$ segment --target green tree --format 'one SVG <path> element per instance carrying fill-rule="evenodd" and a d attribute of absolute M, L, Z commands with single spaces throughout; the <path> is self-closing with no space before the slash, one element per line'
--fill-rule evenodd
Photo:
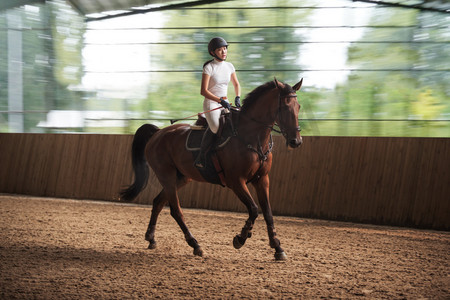
<path fill-rule="evenodd" d="M 68 89 L 69 85 L 79 85 L 83 73 L 81 60 L 82 38 L 84 30 L 84 24 L 82 18 L 77 14 L 63 1 L 55 0 L 45 4 L 16 8 L 15 13 L 21 16 L 23 29 L 22 33 L 23 55 L 22 59 L 23 75 L 23 106 L 25 111 L 47 111 L 57 109 L 81 109 L 83 102 L 80 95 Z M 6 30 L 0 31 L 0 70 L 0 110 L 8 111 L 8 31 L 7 16 L 12 10 L 7 10 L 0 13 L 0 26 Z M 28 132 L 45 131 L 35 126 L 46 118 L 46 113 L 26 113 L 24 117 L 24 130 Z M 4 130 L 7 130 L 7 115 L 3 114 L 0 120 L 3 124 Z"/>
<path fill-rule="evenodd" d="M 385 119 L 416 119 L 418 102 L 424 111 L 434 111 L 426 116 L 436 118 L 445 118 L 445 114 L 449 112 L 450 106 L 447 100 L 450 94 L 447 82 L 450 57 L 450 51 L 447 45 L 443 42 L 445 31 L 436 30 L 447 22 L 444 15 L 439 13 L 429 14 L 414 10 L 387 9 L 373 17 L 372 25 L 389 25 L 393 28 L 373 28 L 367 31 L 361 41 L 366 43 L 356 43 L 350 47 L 348 57 L 349 63 L 359 69 L 364 69 L 369 71 L 355 71 L 350 75 L 347 83 L 339 88 L 340 99 L 339 116 L 343 118 L 380 120 Z M 435 130 L 417 131 L 424 126 L 436 126 L 431 122 L 380 122 L 367 122 L 349 134 L 406 136 L 410 135 L 447 135 L 437 126 Z M 425 92 L 434 101 L 421 101 Z M 393 42 L 370 43 L 378 40 L 388 39 Z M 432 19 L 432 26 L 428 28 Z M 440 127 L 446 123 L 439 123 Z"/>

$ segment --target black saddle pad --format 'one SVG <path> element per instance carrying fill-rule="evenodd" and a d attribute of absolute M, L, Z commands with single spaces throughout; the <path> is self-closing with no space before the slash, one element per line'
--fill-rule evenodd
<path fill-rule="evenodd" d="M 200 129 L 202 130 L 197 129 L 193 130 L 192 128 L 189 133 L 188 137 L 186 141 L 186 149 L 189 151 L 199 151 L 200 149 L 201 141 L 205 131 L 205 129 Z"/>
<path fill-rule="evenodd" d="M 217 171 L 215 166 L 212 160 L 212 155 L 215 155 L 215 150 L 217 146 L 213 145 L 212 149 L 206 153 L 205 158 L 205 168 L 197 168 L 205 180 L 211 183 L 223 185 Z M 186 141 L 186 150 L 191 151 L 194 161 L 200 153 L 200 146 L 201 142 L 205 129 L 201 130 L 191 130 L 188 137 Z"/>

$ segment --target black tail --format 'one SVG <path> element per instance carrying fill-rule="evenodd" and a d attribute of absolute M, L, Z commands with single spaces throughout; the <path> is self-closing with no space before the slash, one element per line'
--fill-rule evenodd
<path fill-rule="evenodd" d="M 145 156 L 145 148 L 147 143 L 150 139 L 159 129 L 158 127 L 150 124 L 143 124 L 135 133 L 132 145 L 132 164 L 134 172 L 134 182 L 128 188 L 124 189 L 120 192 L 120 199 L 123 201 L 131 201 L 136 198 L 139 193 L 146 187 L 149 176 L 149 170 Z"/>

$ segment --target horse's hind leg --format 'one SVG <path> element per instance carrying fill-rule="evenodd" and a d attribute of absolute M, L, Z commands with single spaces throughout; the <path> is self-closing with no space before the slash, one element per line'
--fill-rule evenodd
<path fill-rule="evenodd" d="M 176 192 L 176 190 L 173 196 L 172 194 L 171 201 L 169 201 L 169 202 L 171 213 L 171 215 L 176 221 L 180 227 L 185 236 L 185 239 L 189 246 L 190 246 L 194 249 L 193 254 L 194 252 L 194 255 L 202 256 L 203 252 L 197 241 L 191 233 L 188 228 L 184 220 L 184 218 L 179 202 L 178 196 Z"/>
<path fill-rule="evenodd" d="M 152 210 L 150 221 L 146 232 L 145 234 L 145 238 L 149 243 L 148 249 L 152 249 L 156 248 L 156 243 L 154 237 L 156 227 L 157 219 L 161 211 L 167 202 L 167 200 L 163 198 L 163 193 L 163 189 L 153 201 L 153 205 Z"/>
<path fill-rule="evenodd" d="M 155 233 L 156 225 L 158 217 L 160 213 L 168 201 L 170 199 L 166 195 L 164 188 L 153 201 L 152 211 L 150 221 L 147 230 L 145 234 L 145 238 L 149 243 L 148 249 L 152 249 L 156 248 Z M 181 188 L 189 182 L 185 177 L 182 177 L 177 179 L 177 189 Z"/>
<path fill-rule="evenodd" d="M 202 256 L 203 253 L 197 241 L 191 233 L 185 223 L 183 214 L 180 205 L 177 190 L 186 185 L 190 180 L 176 171 L 178 170 L 166 170 L 163 172 L 165 176 L 157 176 L 162 186 L 163 184 L 163 189 L 155 200 L 149 225 L 146 235 L 146 239 L 150 241 L 149 249 L 156 245 L 154 238 L 154 234 L 156 222 L 158 215 L 166 203 L 169 202 L 170 210 L 171 215 L 179 225 L 185 236 L 186 241 L 194 250 L 194 255 Z M 154 172 L 158 175 L 161 174 Z"/>

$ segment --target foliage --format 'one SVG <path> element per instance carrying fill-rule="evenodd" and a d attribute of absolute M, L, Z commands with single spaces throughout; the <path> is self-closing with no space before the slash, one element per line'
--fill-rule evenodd
<path fill-rule="evenodd" d="M 22 52 L 23 94 L 23 111 L 32 111 L 32 113 L 24 113 L 24 131 L 29 132 L 42 132 L 46 130 L 36 125 L 45 118 L 45 112 L 56 109 L 82 109 L 82 101 L 78 95 L 68 89 L 69 85 L 80 85 L 82 73 L 81 64 L 81 57 L 83 24 L 79 16 L 74 13 L 63 1 L 52 1 L 45 5 L 29 6 L 0 12 L 0 27 L 10 29 L 0 31 L 0 44 L 2 48 L 0 54 L 0 109 L 8 112 L 8 31 L 14 30 L 8 22 L 8 15 L 12 14 L 19 17 L 21 21 Z M 2 114 L 0 120 L 1 126 L 6 128 L 7 114 Z"/>
<path fill-rule="evenodd" d="M 450 137 L 450 49 L 448 45 L 450 22 L 445 14 L 419 11 L 410 9 L 359 6 L 345 0 L 334 1 L 332 5 L 322 0 L 310 0 L 300 3 L 294 0 L 231 1 L 163 12 L 161 22 L 156 28 L 134 29 L 141 34 L 137 41 L 125 40 L 124 57 L 133 56 L 138 46 L 148 52 L 149 66 L 137 71 L 130 67 L 123 70 L 116 66 L 124 64 L 125 58 L 117 56 L 110 60 L 102 57 L 95 62 L 101 67 L 97 74 L 90 70 L 83 53 L 91 45 L 86 40 L 87 32 L 83 18 L 62 0 L 53 0 L 46 3 L 0 12 L 0 46 L 0 109 L 8 112 L 8 14 L 19 14 L 22 20 L 23 58 L 23 71 L 24 111 L 35 111 L 24 115 L 24 131 L 29 132 L 77 131 L 111 133 L 133 133 L 137 127 L 148 120 L 160 126 L 169 125 L 169 119 L 179 119 L 201 112 L 203 99 L 199 92 L 203 63 L 211 58 L 207 52 L 207 43 L 212 37 L 222 36 L 230 43 L 228 60 L 236 67 L 243 97 L 259 85 L 276 78 L 292 85 L 304 76 L 304 85 L 298 96 L 302 105 L 301 122 L 303 135 L 385 136 L 435 136 Z M 311 45 L 318 49 L 327 43 L 335 43 L 346 47 L 346 32 L 361 31 L 360 25 L 366 26 L 362 35 L 349 41 L 343 68 L 323 64 L 319 53 L 309 62 L 301 58 L 311 54 Z M 83 117 L 84 126 L 53 129 L 37 125 L 50 117 L 46 113 L 55 110 L 98 112 L 98 121 Z M 87 85 L 86 81 L 93 74 L 102 79 L 121 75 L 129 85 L 119 83 L 115 86 Z M 113 33 L 109 41 L 104 31 L 99 30 L 96 39 L 105 41 L 106 45 L 99 44 L 104 54 L 124 46 Z M 320 74 L 320 78 L 333 77 L 337 85 L 325 88 L 310 81 L 314 72 Z M 362 24 L 352 17 L 358 9 L 370 10 L 370 20 Z M 0 113 L 0 132 L 9 131 L 7 113 Z M 345 9 L 344 20 L 323 18 Z M 140 85 L 133 82 L 138 75 L 146 79 Z M 230 83 L 229 98 L 234 99 L 234 91 Z M 331 8 L 326 6 L 353 6 L 357 8 Z M 320 40 L 321 33 L 326 32 L 328 40 Z M 152 12 L 144 17 L 152 18 Z M 97 28 L 109 26 L 105 23 Z"/>
<path fill-rule="evenodd" d="M 390 120 L 406 120 L 402 122 L 374 122 L 366 125 L 365 129 L 357 129 L 349 135 L 361 133 L 365 135 L 386 135 L 384 131 L 388 125 L 388 135 L 397 136 L 423 134 L 440 136 L 445 134 L 443 130 L 450 129 L 448 123 L 432 121 L 447 118 L 450 110 L 449 91 L 443 81 L 448 75 L 446 68 L 450 59 L 450 53 L 447 43 L 422 43 L 418 40 L 423 34 L 423 29 L 430 25 L 443 24 L 447 22 L 444 16 L 439 14 L 431 16 L 414 10 L 402 11 L 391 9 L 382 14 L 374 15 L 372 25 L 379 25 L 390 24 L 408 26 L 406 31 L 405 28 L 390 30 L 390 37 L 398 43 L 389 43 L 377 44 L 376 48 L 372 43 L 355 44 L 349 48 L 348 62 L 359 69 L 374 70 L 365 72 L 355 71 L 351 73 L 346 84 L 339 87 L 338 91 L 342 96 L 337 115 L 341 118 L 355 119 Z M 361 40 L 370 41 L 379 38 L 380 30 L 376 28 L 367 31 Z M 435 127 L 432 134 L 430 130 L 420 131 L 421 127 Z M 430 122 L 414 122 L 410 119 L 426 120 Z M 441 34 L 434 32 L 436 38 Z M 441 128 L 444 123 L 446 128 Z"/>

